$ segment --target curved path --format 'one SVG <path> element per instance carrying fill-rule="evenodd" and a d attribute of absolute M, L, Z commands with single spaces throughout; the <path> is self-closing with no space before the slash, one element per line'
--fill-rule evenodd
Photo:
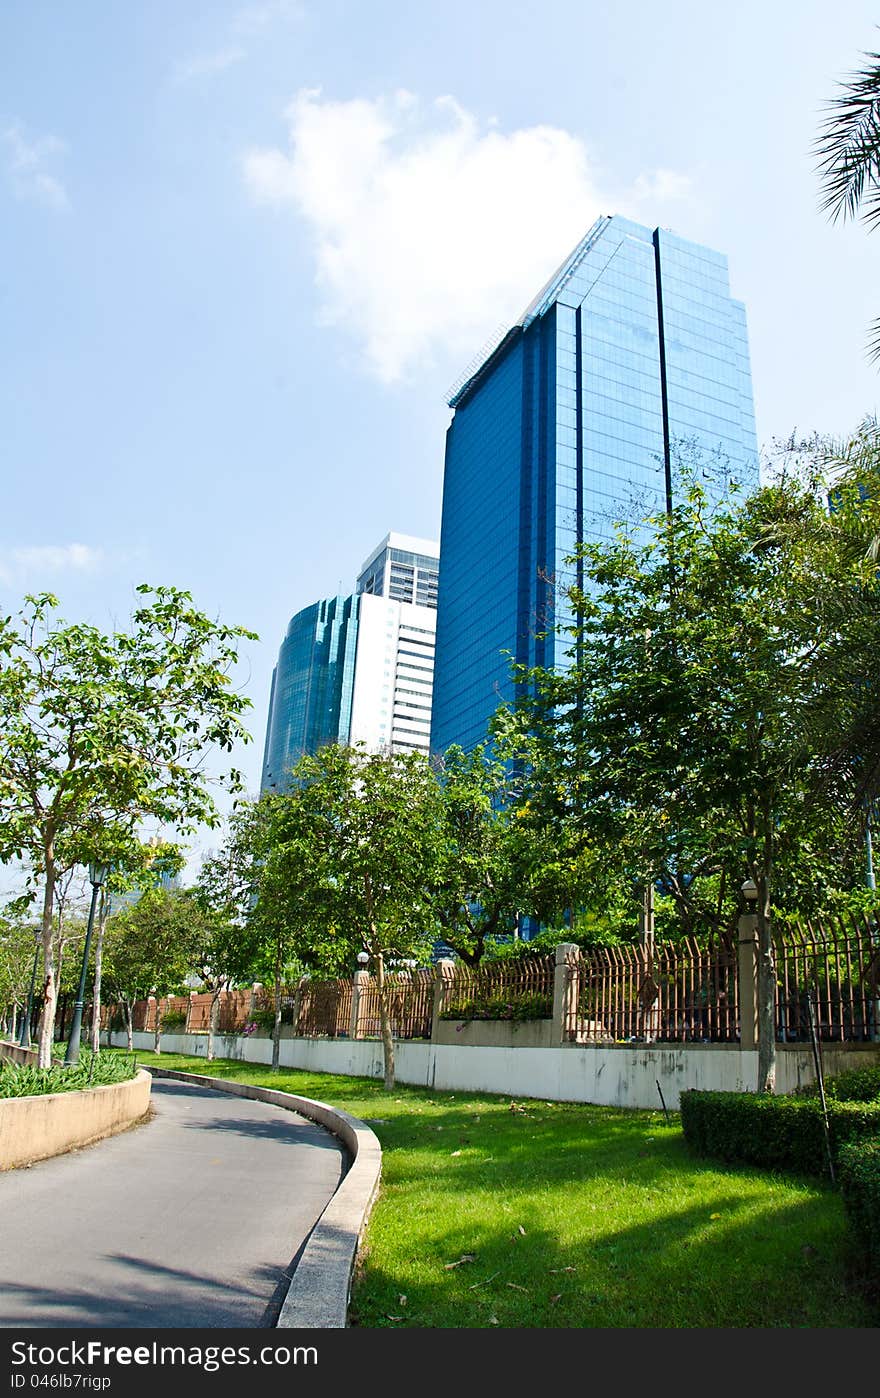
<path fill-rule="evenodd" d="M 122 1134 L 60 1157 L 0 1175 L 0 1327 L 267 1327 L 274 1326 L 298 1252 L 337 1187 L 345 1169 L 344 1151 L 335 1136 L 287 1110 L 179 1082 L 153 1079 L 153 1119 Z"/>

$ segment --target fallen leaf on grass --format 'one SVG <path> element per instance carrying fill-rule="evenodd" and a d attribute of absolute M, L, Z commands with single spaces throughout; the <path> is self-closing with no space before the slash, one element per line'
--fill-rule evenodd
<path fill-rule="evenodd" d="M 521 1235 L 525 1236 L 526 1232 L 526 1231 L 522 1225 L 518 1225 L 518 1230 L 520 1234 Z"/>
<path fill-rule="evenodd" d="M 451 1153 L 452 1156 L 455 1157 L 461 1156 L 462 1152 L 461 1150 L 456 1150 Z"/>
<path fill-rule="evenodd" d="M 472 1263 L 475 1259 L 475 1254 L 464 1254 L 457 1260 L 444 1264 L 444 1269 L 448 1270 L 456 1268 L 463 1264 Z"/>
<path fill-rule="evenodd" d="M 572 1273 L 577 1270 L 575 1266 L 567 1266 L 562 1268 L 549 1269 L 551 1274 L 562 1273 Z"/>
<path fill-rule="evenodd" d="M 470 1285 L 467 1289 L 476 1289 L 485 1285 L 486 1285 L 499 1275 L 497 1271 L 493 1274 L 479 1282 Z"/>
<path fill-rule="evenodd" d="M 399 1295 L 399 1306 L 406 1307 L 408 1299 L 406 1295 Z"/>
<path fill-rule="evenodd" d="M 394 1322 L 398 1322 L 402 1321 L 406 1318 L 402 1316 L 386 1315 L 386 1318 L 390 1321 Z"/>
<path fill-rule="evenodd" d="M 563 1293 L 558 1293 L 550 1298 L 550 1304 L 555 1305 L 561 1298 Z"/>
<path fill-rule="evenodd" d="M 710 1215 L 710 1220 L 716 1220 L 722 1218 L 722 1214 L 719 1212 L 715 1212 Z"/>
<path fill-rule="evenodd" d="M 507 1282 L 506 1284 L 509 1288 L 527 1292 L 529 1289 L 525 1287 L 511 1282 Z"/>
<path fill-rule="evenodd" d="M 488 1323 L 492 1325 L 499 1325 L 499 1321 L 497 1317 L 493 1315 L 488 1318 Z"/>

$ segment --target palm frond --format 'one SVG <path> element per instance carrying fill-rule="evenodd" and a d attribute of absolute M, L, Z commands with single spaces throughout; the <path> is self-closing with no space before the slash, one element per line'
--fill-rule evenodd
<path fill-rule="evenodd" d="M 817 169 L 823 184 L 822 210 L 830 214 L 832 221 L 861 214 L 870 223 L 880 223 L 880 106 L 880 53 L 863 54 L 868 64 L 840 84 L 841 94 L 828 104 L 829 114 L 822 126 L 822 133 L 815 144 L 818 161 Z"/>

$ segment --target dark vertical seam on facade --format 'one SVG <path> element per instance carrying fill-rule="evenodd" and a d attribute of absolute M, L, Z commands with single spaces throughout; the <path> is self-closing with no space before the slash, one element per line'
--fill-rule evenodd
<path fill-rule="evenodd" d="M 666 356 L 659 236 L 659 230 L 655 229 L 653 233 L 657 303 L 661 393 L 664 455 L 666 505 L 667 515 L 672 513 L 672 479 Z"/>
<path fill-rule="evenodd" d="M 522 397 L 520 490 L 515 658 L 518 664 L 529 664 L 528 640 L 529 636 L 529 581 L 532 563 L 531 515 L 532 469 L 532 412 L 533 406 L 532 371 L 534 336 L 526 332 L 524 336 L 522 362 Z"/>
<path fill-rule="evenodd" d="M 579 304 L 576 310 L 575 317 L 576 435 L 576 515 L 575 526 L 576 558 L 576 585 L 579 593 L 583 591 L 584 573 L 583 560 L 581 551 L 584 541 L 584 459 L 583 433 L 584 427 L 583 393 L 582 308 Z M 582 643 L 579 629 L 576 640 L 577 652 L 576 660 L 579 665 L 582 658 Z"/>
<path fill-rule="evenodd" d="M 546 664 L 546 645 L 545 634 L 548 623 L 548 600 L 551 585 L 547 581 L 551 571 L 548 544 L 548 447 L 547 438 L 549 414 L 548 409 L 549 376 L 548 349 L 549 330 L 555 327 L 555 316 L 549 314 L 541 318 L 539 325 L 538 351 L 540 355 L 538 393 L 536 481 L 537 488 L 536 515 L 536 552 L 534 582 L 534 608 L 531 620 L 534 637 L 534 665 L 542 667 Z"/>

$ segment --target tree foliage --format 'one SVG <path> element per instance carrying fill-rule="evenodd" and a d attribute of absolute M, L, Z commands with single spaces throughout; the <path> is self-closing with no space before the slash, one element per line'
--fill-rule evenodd
<path fill-rule="evenodd" d="M 825 592 L 844 599 L 863 574 L 844 547 L 846 513 L 832 514 L 815 492 L 791 476 L 782 476 L 744 501 L 734 495 L 711 511 L 699 484 L 685 482 L 674 507 L 637 531 L 621 529 L 610 543 L 585 545 L 580 561 L 584 582 L 569 591 L 572 646 L 568 665 L 559 671 L 521 670 L 517 705 L 499 715 L 496 727 L 504 742 L 518 744 L 527 799 L 561 830 L 575 831 L 585 848 L 598 849 L 625 885 L 654 881 L 676 904 L 684 932 L 701 925 L 729 935 L 735 924 L 739 886 L 748 874 L 759 888 L 762 1080 L 772 1085 L 774 974 L 770 922 L 775 890 L 806 896 L 826 872 L 839 875 L 858 847 L 859 822 L 846 822 L 841 789 L 827 761 L 844 699 L 852 700 L 849 682 L 839 685 L 835 673 L 847 641 L 844 606 L 814 605 L 819 575 Z"/>
<path fill-rule="evenodd" d="M 862 67 L 841 83 L 839 93 L 830 103 L 816 147 L 822 190 L 821 206 L 833 220 L 860 217 L 870 229 L 876 229 L 880 223 L 880 53 L 864 53 Z M 873 361 L 880 359 L 880 321 L 875 321 L 870 331 L 869 354 Z"/>
<path fill-rule="evenodd" d="M 189 594 L 174 588 L 140 586 L 142 604 L 135 609 L 130 630 L 103 634 L 96 626 L 60 620 L 57 599 L 48 593 L 28 597 L 18 617 L 0 618 L 0 862 L 23 860 L 33 881 L 43 884 L 44 1019 L 40 1045 L 40 1065 L 49 1064 L 55 998 L 52 929 L 55 888 L 61 871 L 92 859 L 107 829 L 130 829 L 147 817 L 182 831 L 217 820 L 204 758 L 211 747 L 228 752 L 248 736 L 240 720 L 250 702 L 232 690 L 229 672 L 237 657 L 238 640 L 253 633 L 213 621 L 195 609 Z M 234 769 L 222 780 L 231 790 L 241 789 L 240 774 Z"/>

